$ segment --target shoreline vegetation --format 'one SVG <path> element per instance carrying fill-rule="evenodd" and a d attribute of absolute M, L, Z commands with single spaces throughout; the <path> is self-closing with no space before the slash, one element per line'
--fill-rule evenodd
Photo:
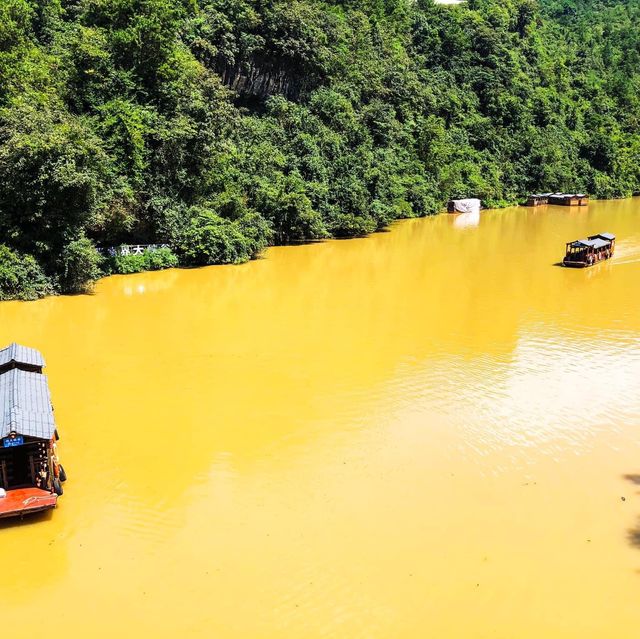
<path fill-rule="evenodd" d="M 271 244 L 250 258 L 233 262 L 213 262 L 209 264 L 195 264 L 189 265 L 182 263 L 169 247 L 149 250 L 145 249 L 140 253 L 131 253 L 127 255 L 104 256 L 99 252 L 98 271 L 90 282 L 85 283 L 82 288 L 72 293 L 64 293 L 51 287 L 49 283 L 35 278 L 26 290 L 26 295 L 17 295 L 13 297 L 0 297 L 0 301 L 36 301 L 45 297 L 71 294 L 90 295 L 94 293 L 94 286 L 99 280 L 117 275 L 131 275 L 178 268 L 179 269 L 203 268 L 207 266 L 227 266 L 244 264 L 264 257 L 264 250 L 270 247 L 298 246 L 324 242 L 328 240 L 348 240 L 368 237 L 374 234 L 391 231 L 392 223 L 450 214 L 445 209 L 428 215 L 395 218 L 387 225 L 364 235 L 333 237 L 329 236 L 322 238 L 293 240 L 285 244 Z M 496 212 L 525 205 L 521 203 L 509 203 L 491 208 L 482 208 L 483 212 L 492 211 Z M 638 197 L 640 194 L 635 193 L 628 197 L 593 200 L 597 202 L 614 201 Z M 34 289 L 38 291 L 37 295 L 31 294 Z M 563 266 L 560 261 L 556 266 Z"/>
<path fill-rule="evenodd" d="M 449 7 L 425 0 L 6 0 L 0 7 L 0 299 L 36 299 L 50 294 L 85 292 L 103 275 L 185 266 L 239 263 L 256 258 L 267 246 L 302 241 L 363 236 L 386 227 L 392 220 L 436 214 L 450 197 L 479 197 L 489 209 L 520 203 L 531 191 L 584 191 L 599 199 L 626 197 L 640 191 L 640 0 L 473 0 Z M 138 255 L 104 257 L 97 248 L 141 243 L 167 246 Z"/>

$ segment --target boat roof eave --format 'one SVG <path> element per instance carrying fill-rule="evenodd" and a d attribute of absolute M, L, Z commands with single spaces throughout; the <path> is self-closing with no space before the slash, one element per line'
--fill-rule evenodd
<path fill-rule="evenodd" d="M 15 363 L 42 368 L 45 366 L 45 361 L 42 355 L 38 350 L 20 345 L 15 342 L 0 350 L 0 367 L 13 362 Z"/>

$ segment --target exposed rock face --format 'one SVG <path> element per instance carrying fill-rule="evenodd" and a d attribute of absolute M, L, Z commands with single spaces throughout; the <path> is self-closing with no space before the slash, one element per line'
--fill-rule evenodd
<path fill-rule="evenodd" d="M 225 85 L 241 95 L 252 95 L 260 98 L 264 98 L 274 95 L 283 95 L 291 99 L 295 98 L 299 95 L 300 89 L 299 83 L 293 81 L 285 69 L 276 67 L 266 68 L 252 63 L 242 63 L 231 66 L 225 65 L 220 74 Z"/>

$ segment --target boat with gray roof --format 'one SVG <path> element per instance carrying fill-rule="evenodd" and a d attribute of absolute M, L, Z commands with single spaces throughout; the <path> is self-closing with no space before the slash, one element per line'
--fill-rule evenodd
<path fill-rule="evenodd" d="M 597 263 L 611 258 L 614 254 L 616 238 L 612 233 L 602 233 L 601 234 L 593 235 L 586 238 L 567 243 L 565 256 L 563 260 L 563 265 L 568 267 L 581 268 L 591 266 Z"/>
<path fill-rule="evenodd" d="M 21 516 L 54 508 L 63 491 L 62 484 L 66 479 L 66 475 L 57 455 L 57 444 L 58 436 L 47 378 L 42 372 L 45 362 L 40 351 L 13 343 L 0 351 L 0 518 Z"/>

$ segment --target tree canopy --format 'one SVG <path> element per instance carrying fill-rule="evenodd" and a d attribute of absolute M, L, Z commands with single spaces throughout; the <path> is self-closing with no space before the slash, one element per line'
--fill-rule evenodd
<path fill-rule="evenodd" d="M 368 234 L 398 218 L 434 214 L 449 197 L 475 196 L 491 207 L 514 203 L 532 191 L 582 190 L 596 197 L 624 197 L 640 191 L 640 0 L 471 0 L 458 6 L 443 6 L 427 0 L 6 0 L 0 4 L 0 299 L 85 290 L 100 271 L 168 266 L 239 262 L 253 258 L 268 244 Z M 123 243 L 168 244 L 173 254 L 161 258 L 103 262 L 95 248 Z"/>

